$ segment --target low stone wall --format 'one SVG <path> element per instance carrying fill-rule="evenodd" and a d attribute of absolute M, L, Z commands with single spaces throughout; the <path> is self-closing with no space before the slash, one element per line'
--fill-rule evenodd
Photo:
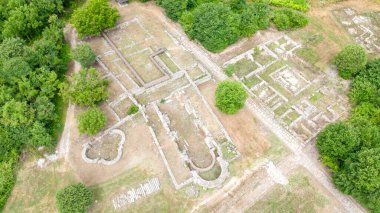
<path fill-rule="evenodd" d="M 120 160 L 122 156 L 122 152 L 125 142 L 125 134 L 123 131 L 116 129 L 114 129 L 110 131 L 109 134 L 119 134 L 121 137 L 117 150 L 118 153 L 116 157 L 112 160 L 106 160 L 102 158 L 90 159 L 87 155 L 88 150 L 92 148 L 92 142 L 89 142 L 85 144 L 81 147 L 83 147 L 81 154 L 83 160 L 87 163 L 95 164 L 112 165 L 119 161 Z"/>

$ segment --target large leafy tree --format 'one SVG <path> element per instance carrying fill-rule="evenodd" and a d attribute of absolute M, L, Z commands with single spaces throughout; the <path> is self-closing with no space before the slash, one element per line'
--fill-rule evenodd
<path fill-rule="evenodd" d="M 182 14 L 187 8 L 188 2 L 188 0 L 159 0 L 158 2 L 162 8 L 163 7 L 165 10 L 165 12 L 167 16 L 175 21 L 178 21 Z"/>
<path fill-rule="evenodd" d="M 81 7 L 75 10 L 71 18 L 71 22 L 77 30 L 81 37 L 93 35 L 98 35 L 105 29 L 110 28 L 114 26 L 119 16 L 117 9 L 112 8 L 108 0 L 90 0 Z"/>
<path fill-rule="evenodd" d="M 256 32 L 258 30 L 265 29 L 269 27 L 270 23 L 269 17 L 270 9 L 268 5 L 263 3 L 252 3 L 254 4 L 250 4 L 242 11 L 241 15 L 240 26 L 240 34 L 243 36 L 250 36 Z"/>
<path fill-rule="evenodd" d="M 74 75 L 70 86 L 65 85 L 62 92 L 67 97 L 73 102 L 81 106 L 90 106 L 105 100 L 108 96 L 108 92 L 106 90 L 109 81 L 101 79 L 96 69 L 94 68 L 90 68 L 88 69 L 83 69 Z"/>
<path fill-rule="evenodd" d="M 73 50 L 71 54 L 73 59 L 79 62 L 83 67 L 87 67 L 94 63 L 96 60 L 96 55 L 90 46 L 91 45 L 86 44 L 83 44 L 79 45 Z"/>
<path fill-rule="evenodd" d="M 193 23 L 192 36 L 200 42 L 201 42 L 204 47 L 213 52 L 217 52 L 222 50 L 232 43 L 236 42 L 239 37 L 240 32 L 239 29 L 239 16 L 231 11 L 229 7 L 225 5 L 216 3 L 205 3 L 196 8 L 193 13 Z"/>
<path fill-rule="evenodd" d="M 16 37 L 16 36 L 24 38 L 31 40 L 34 36 L 41 28 L 43 26 L 42 17 L 39 16 L 38 8 L 33 5 L 24 5 L 15 9 L 10 12 L 9 17 L 4 23 L 3 27 L 2 34 L 5 38 Z"/>
<path fill-rule="evenodd" d="M 79 116 L 79 130 L 81 134 L 85 133 L 89 135 L 93 135 L 99 132 L 105 126 L 106 122 L 106 117 L 104 113 L 96 107 L 91 107 Z"/>
<path fill-rule="evenodd" d="M 58 191 L 56 195 L 57 205 L 60 213 L 70 213 L 74 212 L 79 213 L 85 213 L 93 201 L 93 196 L 94 198 L 93 192 L 89 189 L 83 184 L 81 183 L 77 183 L 79 184 L 75 184 L 69 185 L 62 189 Z"/>
<path fill-rule="evenodd" d="M 216 106 L 223 112 L 227 114 L 234 114 L 238 112 L 244 105 L 248 95 L 243 86 L 239 82 L 235 81 L 224 81 L 220 83 L 219 84 L 215 93 L 216 99 Z"/>
<path fill-rule="evenodd" d="M 349 120 L 327 126 L 317 137 L 317 146 L 320 151 L 322 161 L 333 173 L 333 178 L 334 182 L 339 189 L 348 194 L 352 195 L 360 201 L 373 212 L 380 212 L 380 106 L 379 90 L 380 86 L 380 58 L 368 63 L 354 78 L 350 92 L 350 96 L 353 103 L 353 109 Z"/>
<path fill-rule="evenodd" d="M 354 75 L 364 68 L 367 62 L 368 58 L 366 50 L 363 47 L 359 45 L 353 44 L 354 45 L 349 45 L 345 47 L 342 51 L 337 54 L 334 60 L 334 64 L 337 66 L 339 73 L 340 76 L 345 79 L 349 79 Z"/>

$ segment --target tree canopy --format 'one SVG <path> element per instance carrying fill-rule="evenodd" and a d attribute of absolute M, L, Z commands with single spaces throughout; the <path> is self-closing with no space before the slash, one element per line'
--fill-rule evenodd
<path fill-rule="evenodd" d="M 79 119 L 79 130 L 81 134 L 85 133 L 89 135 L 93 135 L 99 132 L 105 126 L 106 122 L 106 117 L 104 113 L 96 107 L 90 107 L 90 108 L 80 115 L 78 121 Z"/>
<path fill-rule="evenodd" d="M 72 101 L 72 102 L 81 106 L 90 106 L 105 100 L 108 96 L 108 93 L 106 89 L 109 81 L 101 79 L 96 69 L 94 68 L 90 68 L 88 69 L 81 69 L 78 73 L 74 74 L 73 78 L 69 85 L 65 85 L 62 90 L 62 93 Z"/>
<path fill-rule="evenodd" d="M 73 50 L 71 54 L 73 59 L 79 62 L 82 66 L 83 67 L 87 67 L 95 63 L 96 59 L 96 55 L 92 49 L 89 44 L 84 43 L 79 45 Z"/>
<path fill-rule="evenodd" d="M 85 213 L 93 201 L 93 196 L 94 198 L 93 192 L 89 189 L 83 184 L 81 183 L 77 183 L 79 184 L 75 184 L 69 185 L 62 189 L 58 191 L 56 195 L 57 205 L 60 213 L 74 213 L 72 212 L 81 213 Z"/>
<path fill-rule="evenodd" d="M 213 52 L 217 52 L 222 50 L 232 43 L 236 42 L 239 37 L 239 16 L 232 12 L 230 8 L 222 4 L 206 3 L 196 8 L 193 13 L 193 30 L 192 28 L 193 37 L 199 41 L 209 50 Z"/>
<path fill-rule="evenodd" d="M 334 64 L 337 66 L 339 73 L 340 76 L 345 79 L 349 79 L 353 76 L 357 74 L 358 72 L 364 68 L 367 62 L 368 58 L 366 50 L 361 46 L 360 45 L 352 44 L 354 45 L 349 45 L 345 47 L 342 51 L 337 54 L 334 60 Z"/>
<path fill-rule="evenodd" d="M 345 193 L 352 195 L 356 198 L 372 211 L 376 212 L 380 211 L 380 127 L 380 103 L 379 99 L 380 89 L 380 58 L 370 62 L 354 77 L 349 96 L 353 104 L 353 109 L 349 120 L 328 125 L 325 129 L 321 131 L 317 137 L 317 146 L 320 152 L 322 161 L 333 173 L 333 180 L 336 186 Z"/>
<path fill-rule="evenodd" d="M 223 112 L 227 114 L 234 114 L 238 112 L 241 108 L 243 108 L 248 95 L 243 86 L 239 82 L 235 81 L 227 81 L 220 82 L 215 93 L 216 99 L 216 106 Z"/>
<path fill-rule="evenodd" d="M 81 37 L 93 35 L 99 35 L 105 29 L 113 27 L 116 23 L 117 19 L 119 18 L 119 14 L 116 8 L 112 8 L 108 0 L 88 0 L 84 5 L 74 11 L 71 18 L 71 22 L 78 32 Z"/>

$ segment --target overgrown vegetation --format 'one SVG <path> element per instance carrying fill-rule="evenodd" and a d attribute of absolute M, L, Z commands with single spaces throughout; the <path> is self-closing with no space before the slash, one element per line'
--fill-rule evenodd
<path fill-rule="evenodd" d="M 259 30 L 267 29 L 270 25 L 270 21 L 272 16 L 272 9 L 269 4 L 282 7 L 289 7 L 281 9 L 274 8 L 273 22 L 278 29 L 283 30 L 293 29 L 305 26 L 308 22 L 308 18 L 302 13 L 292 9 L 307 11 L 309 7 L 307 0 L 265 0 L 255 1 L 252 3 L 248 3 L 244 0 L 215 0 L 211 1 L 197 0 L 155 0 L 159 5 L 164 8 L 166 15 L 174 21 L 179 21 L 184 30 L 191 39 L 195 39 L 201 43 L 208 50 L 214 52 L 218 52 L 223 50 L 230 45 L 234 43 L 241 37 L 249 37 Z"/>
<path fill-rule="evenodd" d="M 380 97 L 380 58 L 370 62 L 362 70 L 353 72 L 357 74 L 354 78 L 349 95 L 354 106 L 350 118 L 346 121 L 328 125 L 317 137 L 317 146 L 320 152 L 323 163 L 330 168 L 333 173 L 333 180 L 336 186 L 342 191 L 353 196 L 363 203 L 368 208 L 374 212 L 380 212 Z M 345 63 L 351 63 L 349 60 Z"/>
<path fill-rule="evenodd" d="M 69 59 L 69 47 L 64 43 L 63 28 L 64 24 L 60 19 L 64 14 L 64 5 L 68 5 L 70 1 L 51 0 L 8 1 L 2 0 L 0 4 L 0 27 L 1 31 L 0 40 L 0 154 L 0 210 L 3 208 L 12 190 L 15 180 L 15 173 L 20 152 L 23 147 L 36 148 L 40 146 L 53 147 L 56 141 L 57 132 L 61 127 L 60 109 L 63 102 L 58 95 L 58 86 L 64 77 Z"/>
<path fill-rule="evenodd" d="M 230 81 L 226 80 L 228 81 L 222 81 L 218 86 L 215 94 L 216 98 L 216 106 L 223 112 L 227 114 L 233 114 L 237 113 L 240 109 L 244 107 L 245 102 L 248 97 L 248 95 L 241 83 L 236 81 Z"/>
<path fill-rule="evenodd" d="M 75 184 L 69 185 L 62 189 L 58 191 L 56 197 L 57 201 L 57 205 L 60 213 L 85 213 L 91 204 L 92 204 L 94 196 L 93 192 L 89 189 L 83 184 L 81 183 L 77 183 L 79 184 Z"/>

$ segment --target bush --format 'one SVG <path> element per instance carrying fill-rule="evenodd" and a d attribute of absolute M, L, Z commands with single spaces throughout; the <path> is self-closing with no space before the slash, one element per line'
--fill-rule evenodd
<path fill-rule="evenodd" d="M 86 133 L 91 136 L 97 133 L 103 128 L 105 127 L 106 123 L 106 117 L 104 113 L 96 107 L 91 107 L 79 116 L 79 131 L 81 134 Z"/>
<path fill-rule="evenodd" d="M 241 108 L 243 108 L 248 95 L 243 86 L 239 82 L 235 81 L 224 81 L 218 84 L 215 96 L 216 96 L 216 106 L 223 112 L 227 114 L 234 114 L 238 112 Z"/>
<path fill-rule="evenodd" d="M 345 47 L 342 51 L 337 54 L 334 60 L 334 64 L 338 67 L 339 74 L 343 79 L 349 79 L 353 76 L 357 74 L 358 72 L 364 68 L 367 62 L 368 58 L 366 51 L 362 46 L 353 44 L 354 45 L 349 45 Z"/>
<path fill-rule="evenodd" d="M 139 110 L 139 108 L 135 105 L 133 105 L 129 107 L 127 111 L 127 114 L 130 115 L 137 113 Z"/>
<path fill-rule="evenodd" d="M 72 51 L 71 55 L 73 59 L 79 62 L 83 67 L 87 67 L 95 63 L 96 59 L 96 55 L 90 46 L 91 45 L 85 44 L 80 44 L 73 50 Z"/>
<path fill-rule="evenodd" d="M 290 9 L 285 9 L 287 8 L 283 9 L 279 9 L 275 10 L 273 18 L 273 22 L 278 30 L 288 30 L 303 27 L 307 25 L 309 21 L 308 17 L 304 14 L 300 12 Z"/>
<path fill-rule="evenodd" d="M 69 185 L 62 189 L 57 192 L 56 196 L 57 204 L 60 213 L 82 213 L 86 212 L 90 205 L 92 204 L 93 200 L 93 192 L 89 189 L 83 184 L 81 183 L 77 183 L 79 184 L 75 184 Z"/>
<path fill-rule="evenodd" d="M 252 3 L 254 4 L 250 4 L 243 10 L 241 14 L 240 27 L 240 34 L 243 36 L 249 37 L 253 34 L 258 30 L 264 29 L 268 28 L 270 24 L 269 19 L 270 8 L 267 4 L 259 3 Z"/>
<path fill-rule="evenodd" d="M 224 49 L 229 45 L 237 41 L 239 37 L 239 16 L 235 14 L 231 11 L 229 7 L 221 4 L 213 3 L 205 3 L 196 8 L 193 13 L 193 28 L 192 32 L 195 39 L 202 43 L 205 48 L 212 52 L 216 52 L 220 51 Z"/>
<path fill-rule="evenodd" d="M 71 22 L 78 32 L 81 37 L 93 35 L 100 35 L 101 31 L 105 29 L 113 27 L 116 23 L 119 16 L 117 9 L 112 8 L 108 0 L 89 0 L 82 6 L 74 11 L 71 18 Z"/>

